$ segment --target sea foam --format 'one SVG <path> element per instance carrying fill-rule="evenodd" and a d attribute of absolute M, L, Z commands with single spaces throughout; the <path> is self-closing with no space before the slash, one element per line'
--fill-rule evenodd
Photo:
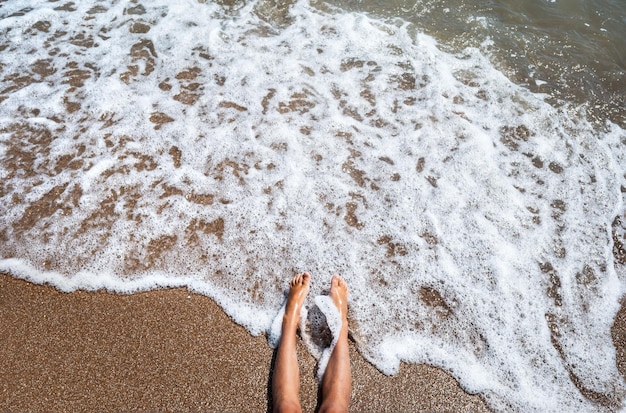
<path fill-rule="evenodd" d="M 469 48 L 455 55 L 441 51 L 435 41 L 402 20 L 383 20 L 299 0 L 273 15 L 265 2 L 238 3 L 239 9 L 188 0 L 174 6 L 164 0 L 147 3 L 14 1 L 0 7 L 1 70 L 0 155 L 1 270 L 35 282 L 52 284 L 62 290 L 103 289 L 125 293 L 162 287 L 184 286 L 215 299 L 231 317 L 255 335 L 268 332 L 283 302 L 289 279 L 298 271 L 312 272 L 311 298 L 324 293 L 333 272 L 342 274 L 350 286 L 350 331 L 362 355 L 387 374 L 395 374 L 401 361 L 433 364 L 450 372 L 468 392 L 481 393 L 496 411 L 589 411 L 617 408 L 624 396 L 624 382 L 617 369 L 610 331 L 624 288 L 625 270 L 613 254 L 615 222 L 624 215 L 625 131 L 608 122 L 601 131 L 586 122 L 584 113 L 565 103 L 557 107 L 507 79 L 479 50 Z M 306 342 L 315 343 L 311 330 L 303 329 Z"/>

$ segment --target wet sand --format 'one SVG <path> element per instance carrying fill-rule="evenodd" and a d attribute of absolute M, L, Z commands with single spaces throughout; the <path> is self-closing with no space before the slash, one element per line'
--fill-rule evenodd
<path fill-rule="evenodd" d="M 0 411 L 22 412 L 101 411 L 149 411 L 262 412 L 268 409 L 268 388 L 273 350 L 268 345 L 265 336 L 253 337 L 243 328 L 233 323 L 211 299 L 181 289 L 163 290 L 127 295 L 93 292 L 62 293 L 51 287 L 36 285 L 1 274 L 0 279 L 0 376 Z M 396 376 L 386 377 L 364 360 L 351 344 L 351 356 L 354 380 L 351 411 L 397 412 L 402 411 L 488 411 L 484 401 L 463 391 L 451 376 L 439 369 L 428 366 L 404 365 Z M 318 387 L 315 378 L 315 362 L 300 341 L 298 350 L 301 368 L 301 399 L 305 411 L 314 411 Z"/>
<path fill-rule="evenodd" d="M 180 289 L 163 290 L 127 295 L 93 292 L 62 293 L 50 287 L 37 285 L 0 274 L 0 368 L 0 411 L 22 412 L 101 411 L 150 411 L 257 412 L 266 411 L 269 405 L 268 390 L 273 352 L 264 337 L 252 337 L 241 327 L 233 323 L 211 299 Z M 489 411 L 481 397 L 465 393 L 453 378 L 442 370 L 427 365 L 402 365 L 399 374 L 390 378 L 382 374 L 362 358 L 351 343 L 351 356 L 354 380 L 351 412 L 374 411 L 380 412 L 421 411 L 438 412 Z M 301 399 L 305 411 L 314 411 L 318 389 L 315 377 L 315 361 L 300 342 L 298 350 L 301 368 Z M 618 352 L 618 366 L 624 375 L 625 357 L 626 319 L 623 307 L 618 315 L 612 332 Z"/>

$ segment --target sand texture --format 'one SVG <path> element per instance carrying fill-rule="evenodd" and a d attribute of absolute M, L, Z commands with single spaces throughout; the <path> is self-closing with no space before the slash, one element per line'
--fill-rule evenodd
<path fill-rule="evenodd" d="M 155 411 L 260 412 L 267 410 L 271 402 L 268 393 L 273 351 L 268 345 L 265 337 L 253 337 L 244 329 L 236 324 L 209 298 L 180 289 L 163 290 L 127 295 L 93 292 L 62 293 L 51 287 L 36 285 L 1 274 L 0 279 L 0 380 L 0 412 L 84 412 Z M 445 412 L 490 411 L 480 396 L 467 394 L 450 375 L 440 369 L 425 365 L 402 365 L 399 374 L 389 377 L 382 374 L 362 358 L 351 342 L 351 357 L 353 372 L 352 412 L 391 412 L 412 411 Z M 318 387 L 315 378 L 315 362 L 300 341 L 298 351 L 301 368 L 301 400 L 305 411 L 315 411 Z M 620 373 L 625 374 L 626 312 L 622 306 L 612 330 Z"/>
<path fill-rule="evenodd" d="M 265 337 L 253 337 L 243 328 L 233 323 L 211 299 L 181 289 L 163 290 L 127 295 L 93 292 L 62 293 L 50 287 L 36 285 L 1 274 L 0 279 L 0 375 L 0 412 L 159 411 L 249 412 L 267 411 L 269 404 L 268 389 L 273 351 L 268 345 Z M 402 411 L 489 411 L 481 397 L 467 394 L 449 374 L 431 366 L 403 365 L 397 376 L 387 377 L 365 361 L 351 344 L 353 383 L 351 411 L 397 412 Z M 315 411 L 318 387 L 315 378 L 315 361 L 300 342 L 298 353 L 301 367 L 301 400 L 305 411 Z"/>

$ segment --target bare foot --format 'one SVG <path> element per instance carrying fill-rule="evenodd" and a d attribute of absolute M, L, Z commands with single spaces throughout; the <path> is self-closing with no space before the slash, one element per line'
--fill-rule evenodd
<path fill-rule="evenodd" d="M 348 308 L 347 304 L 348 296 L 348 286 L 344 279 L 338 275 L 334 275 L 331 280 L 331 286 L 329 295 L 340 314 L 342 321 L 342 326 L 339 335 L 335 338 L 336 342 L 335 346 L 332 351 L 322 379 L 322 389 L 321 393 L 322 397 L 319 412 L 347 412 L 349 408 L 351 395 L 352 382 L 348 338 L 348 325 L 347 316 Z"/>
<path fill-rule="evenodd" d="M 310 275 L 306 272 L 296 275 L 290 282 L 290 289 L 286 304 L 285 315 L 286 320 L 297 322 L 299 320 L 302 306 L 309 290 Z"/>
<path fill-rule="evenodd" d="M 348 287 L 346 282 L 341 276 L 337 275 L 333 275 L 331 282 L 331 287 L 329 295 L 335 305 L 339 311 L 342 320 L 347 320 L 347 314 L 348 310 L 347 306 L 348 292 Z"/>

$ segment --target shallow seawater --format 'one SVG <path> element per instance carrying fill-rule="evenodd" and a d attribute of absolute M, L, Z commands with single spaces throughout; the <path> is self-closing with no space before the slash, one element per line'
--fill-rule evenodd
<path fill-rule="evenodd" d="M 309 312 L 335 272 L 342 274 L 350 285 L 351 334 L 362 354 L 382 371 L 393 375 L 401 361 L 433 364 L 450 372 L 468 392 L 481 393 L 496 411 L 610 411 L 620 406 L 626 393 L 624 380 L 617 371 L 610 329 L 626 284 L 625 253 L 626 133 L 624 129 L 624 53 L 620 2 L 543 2 L 534 8 L 527 2 L 493 2 L 480 6 L 451 1 L 410 3 L 350 2 L 342 5 L 318 2 L 188 2 L 16 1 L 0 3 L 0 270 L 66 291 L 103 288 L 124 293 L 183 284 L 214 299 L 253 334 L 266 333 L 283 302 L 289 277 L 304 270 L 313 274 Z M 558 56 L 552 47 L 570 36 L 577 39 Z M 594 53 L 573 53 L 585 43 Z M 588 19 L 579 16 L 584 6 L 590 9 Z"/>
<path fill-rule="evenodd" d="M 623 34 L 626 30 L 626 3 L 620 0 L 554 0 L 532 1 L 502 0 L 482 2 L 454 0 L 361 0 L 335 3 L 356 11 L 366 12 L 377 16 L 400 17 L 412 23 L 421 30 L 440 41 L 439 46 L 447 50 L 459 51 L 466 47 L 475 47 L 490 58 L 491 62 L 511 79 L 535 92 L 548 93 L 553 104 L 560 98 L 586 107 L 588 118 L 601 124 L 608 118 L 623 127 L 626 123 L 626 72 L 626 38 Z"/>

